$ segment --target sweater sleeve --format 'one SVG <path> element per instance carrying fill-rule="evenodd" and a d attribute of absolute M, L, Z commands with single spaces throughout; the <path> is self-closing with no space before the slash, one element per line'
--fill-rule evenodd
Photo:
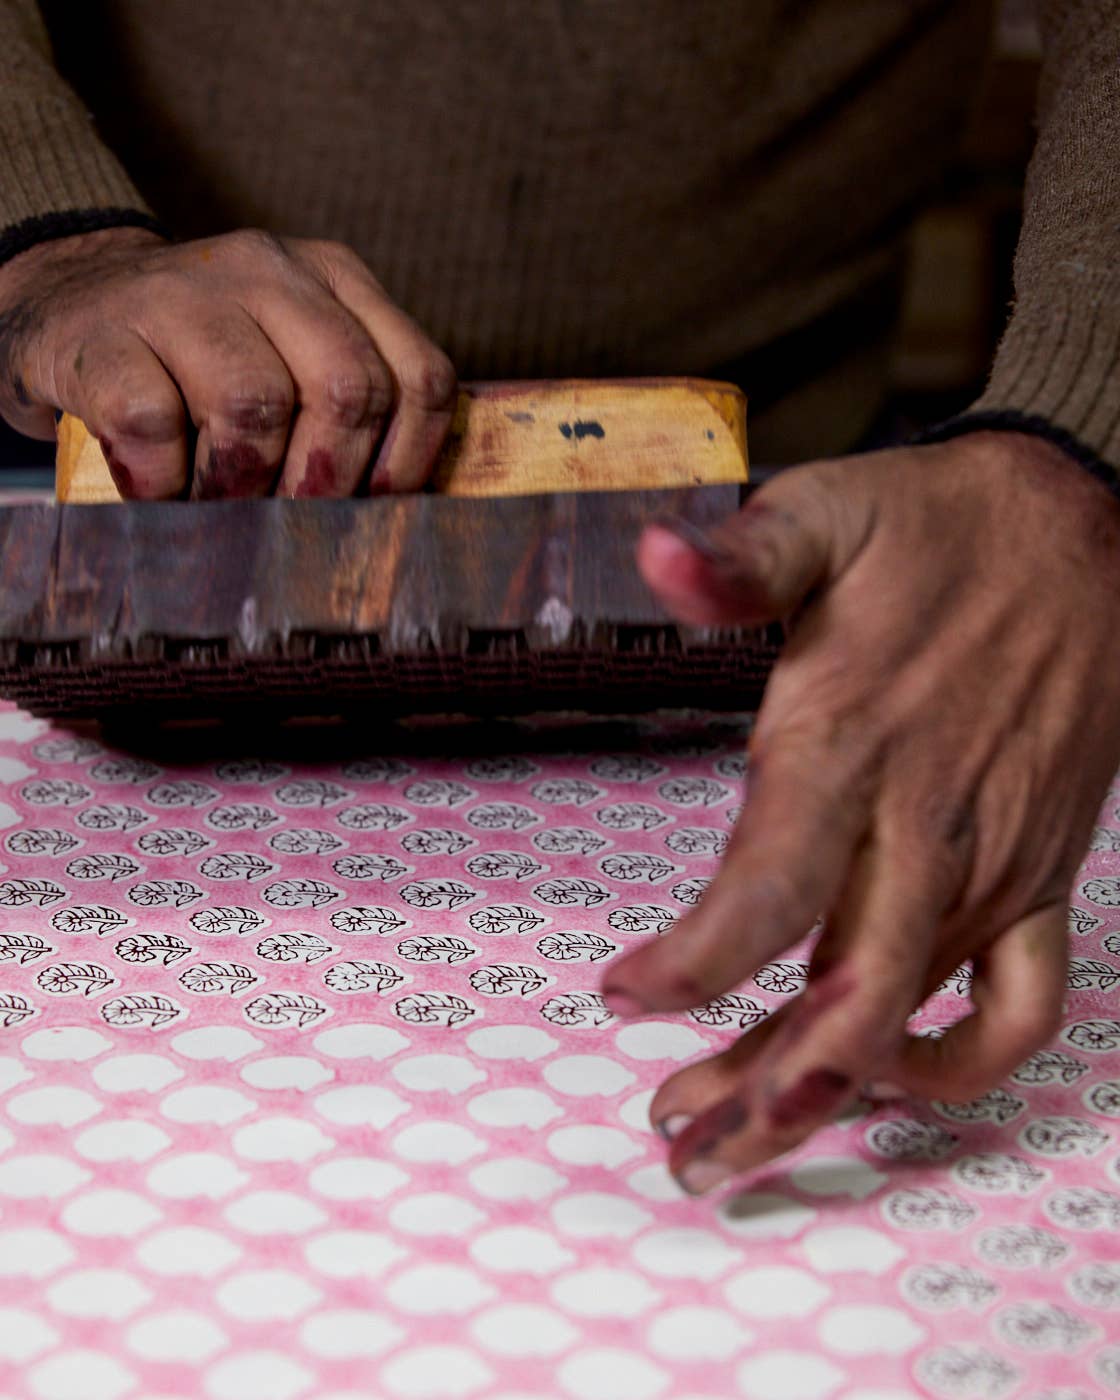
<path fill-rule="evenodd" d="M 0 263 L 47 239 L 121 225 L 137 225 L 159 229 L 158 223 L 115 156 L 103 144 L 86 109 L 54 69 L 48 34 L 35 0 L 0 0 L 0 209 Z"/>
<path fill-rule="evenodd" d="M 1044 54 L 1038 109 L 1038 136 L 1026 182 L 1023 225 L 1014 266 L 1015 300 L 1009 322 L 997 352 L 987 390 L 959 424 L 1023 427 L 1059 441 L 1116 488 L 1120 481 L 1120 0 L 1043 0 L 1040 7 Z"/>

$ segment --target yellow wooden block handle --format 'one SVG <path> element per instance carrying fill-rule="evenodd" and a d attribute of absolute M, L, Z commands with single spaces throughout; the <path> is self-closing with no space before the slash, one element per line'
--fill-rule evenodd
<path fill-rule="evenodd" d="M 698 379 L 519 381 L 480 383 L 462 387 L 451 431 L 432 476 L 433 489 L 454 496 L 503 496 L 586 490 L 637 490 L 747 481 L 746 400 L 735 386 Z M 56 493 L 60 502 L 101 503 L 121 500 L 99 445 L 79 420 L 64 414 L 58 429 Z"/>

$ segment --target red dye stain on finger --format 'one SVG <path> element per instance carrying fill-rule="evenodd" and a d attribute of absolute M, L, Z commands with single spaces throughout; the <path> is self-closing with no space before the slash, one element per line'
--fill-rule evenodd
<path fill-rule="evenodd" d="M 114 455 L 112 442 L 107 437 L 100 437 L 98 441 L 112 479 L 121 495 L 127 497 L 133 495 L 135 491 L 135 485 L 131 470 Z"/>
<path fill-rule="evenodd" d="M 669 1165 L 672 1172 L 678 1175 L 692 1159 L 706 1157 L 713 1153 L 724 1139 L 741 1131 L 747 1125 L 748 1115 L 745 1104 L 738 1097 L 728 1097 L 699 1115 L 672 1140 Z"/>
<path fill-rule="evenodd" d="M 231 442 L 212 445 L 202 471 L 196 471 L 192 494 L 197 499 L 210 499 L 258 495 L 263 482 L 269 478 L 271 472 L 257 448 L 246 442 Z"/>
<path fill-rule="evenodd" d="M 768 1115 L 772 1124 L 779 1128 L 790 1128 L 804 1122 L 827 1116 L 837 1108 L 851 1091 L 852 1081 L 848 1075 L 826 1068 L 819 1068 L 805 1074 L 791 1086 L 777 1095 L 769 1105 Z"/>
<path fill-rule="evenodd" d="M 324 448 L 315 448 L 309 453 L 304 477 L 295 485 L 293 496 L 300 497 L 331 496 L 337 494 L 338 483 L 336 467 L 332 454 Z"/>

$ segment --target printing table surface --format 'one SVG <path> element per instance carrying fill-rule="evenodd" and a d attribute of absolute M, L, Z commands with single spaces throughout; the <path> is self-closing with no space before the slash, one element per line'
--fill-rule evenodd
<path fill-rule="evenodd" d="M 686 1016 L 621 1025 L 596 994 L 608 958 L 663 929 L 700 896 L 742 798 L 744 721 L 700 718 L 487 731 L 464 727 L 345 739 L 309 730 L 318 756 L 228 747 L 223 756 L 140 756 L 0 710 L 0 1196 L 0 1395 L 6 1400 L 302 1400 L 559 1397 L 631 1400 L 900 1400 L 907 1395 L 1081 1398 L 1120 1390 L 1120 912 L 1120 831 L 1111 800 L 1075 893 L 1067 1029 L 996 1092 L 967 1107 L 894 1105 L 848 1118 L 720 1203 L 681 1197 L 645 1114 L 653 1088 L 678 1064 L 720 1046 L 799 989 L 804 945 L 727 998 Z M 932 1027 L 961 1014 L 965 981 L 950 981 L 923 1015 Z"/>

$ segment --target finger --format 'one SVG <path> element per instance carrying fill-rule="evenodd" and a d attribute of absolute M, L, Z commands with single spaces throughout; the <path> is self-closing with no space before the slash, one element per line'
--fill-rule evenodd
<path fill-rule="evenodd" d="M 755 494 L 739 513 L 702 535 L 688 527 L 650 526 L 639 541 L 638 564 L 645 579 L 670 612 L 684 621 L 704 625 L 727 623 L 755 624 L 783 618 L 802 605 L 813 591 L 832 579 L 845 567 L 869 531 L 858 500 L 840 508 L 834 502 L 833 474 L 818 466 L 790 471 Z"/>
<path fill-rule="evenodd" d="M 65 356 L 62 368 L 55 371 L 56 382 L 49 397 L 62 409 L 76 414 L 98 440 L 112 476 L 123 497 L 144 500 L 172 499 L 184 495 L 188 477 L 184 405 L 178 389 L 159 357 L 136 335 L 111 333 L 94 348 L 81 345 Z"/>
<path fill-rule="evenodd" d="M 710 1109 L 673 1140 L 669 1165 L 685 1189 L 694 1194 L 708 1190 L 735 1174 L 790 1151 L 850 1102 L 873 1067 L 893 1057 L 919 993 L 941 907 L 939 892 L 928 883 L 906 879 L 904 866 L 881 846 L 867 846 L 857 860 L 843 896 L 831 918 L 830 960 L 806 989 L 732 1095 Z"/>
<path fill-rule="evenodd" d="M 457 378 L 452 364 L 407 314 L 393 303 L 359 259 L 347 249 L 329 245 L 318 256 L 336 298 L 361 322 L 391 371 L 395 392 L 395 414 L 379 450 L 369 483 L 372 492 L 417 490 L 428 479 L 450 427 L 457 398 Z"/>
<path fill-rule="evenodd" d="M 824 762 L 816 745 L 776 735 L 771 747 L 753 760 L 747 799 L 719 868 L 699 906 L 665 936 L 613 962 L 604 979 L 603 996 L 614 1013 L 624 1016 L 694 1007 L 730 989 L 806 934 L 821 911 L 829 907 L 839 892 L 853 853 L 869 821 L 870 795 L 852 779 L 850 759 L 842 753 Z"/>
<path fill-rule="evenodd" d="M 232 304 L 207 315 L 169 302 L 145 332 L 179 384 L 198 432 L 191 490 L 192 499 L 263 496 L 269 493 L 283 460 L 295 395 L 290 375 L 275 348 L 248 314 Z"/>
<path fill-rule="evenodd" d="M 968 1102 L 998 1084 L 1036 1050 L 1048 1042 L 1060 1028 L 1068 958 L 1067 912 L 1063 906 L 1053 905 L 1033 912 L 1012 926 L 974 959 L 972 990 L 975 1011 L 949 1028 L 941 1038 L 910 1037 L 889 1070 L 887 1079 L 919 1097 Z"/>

